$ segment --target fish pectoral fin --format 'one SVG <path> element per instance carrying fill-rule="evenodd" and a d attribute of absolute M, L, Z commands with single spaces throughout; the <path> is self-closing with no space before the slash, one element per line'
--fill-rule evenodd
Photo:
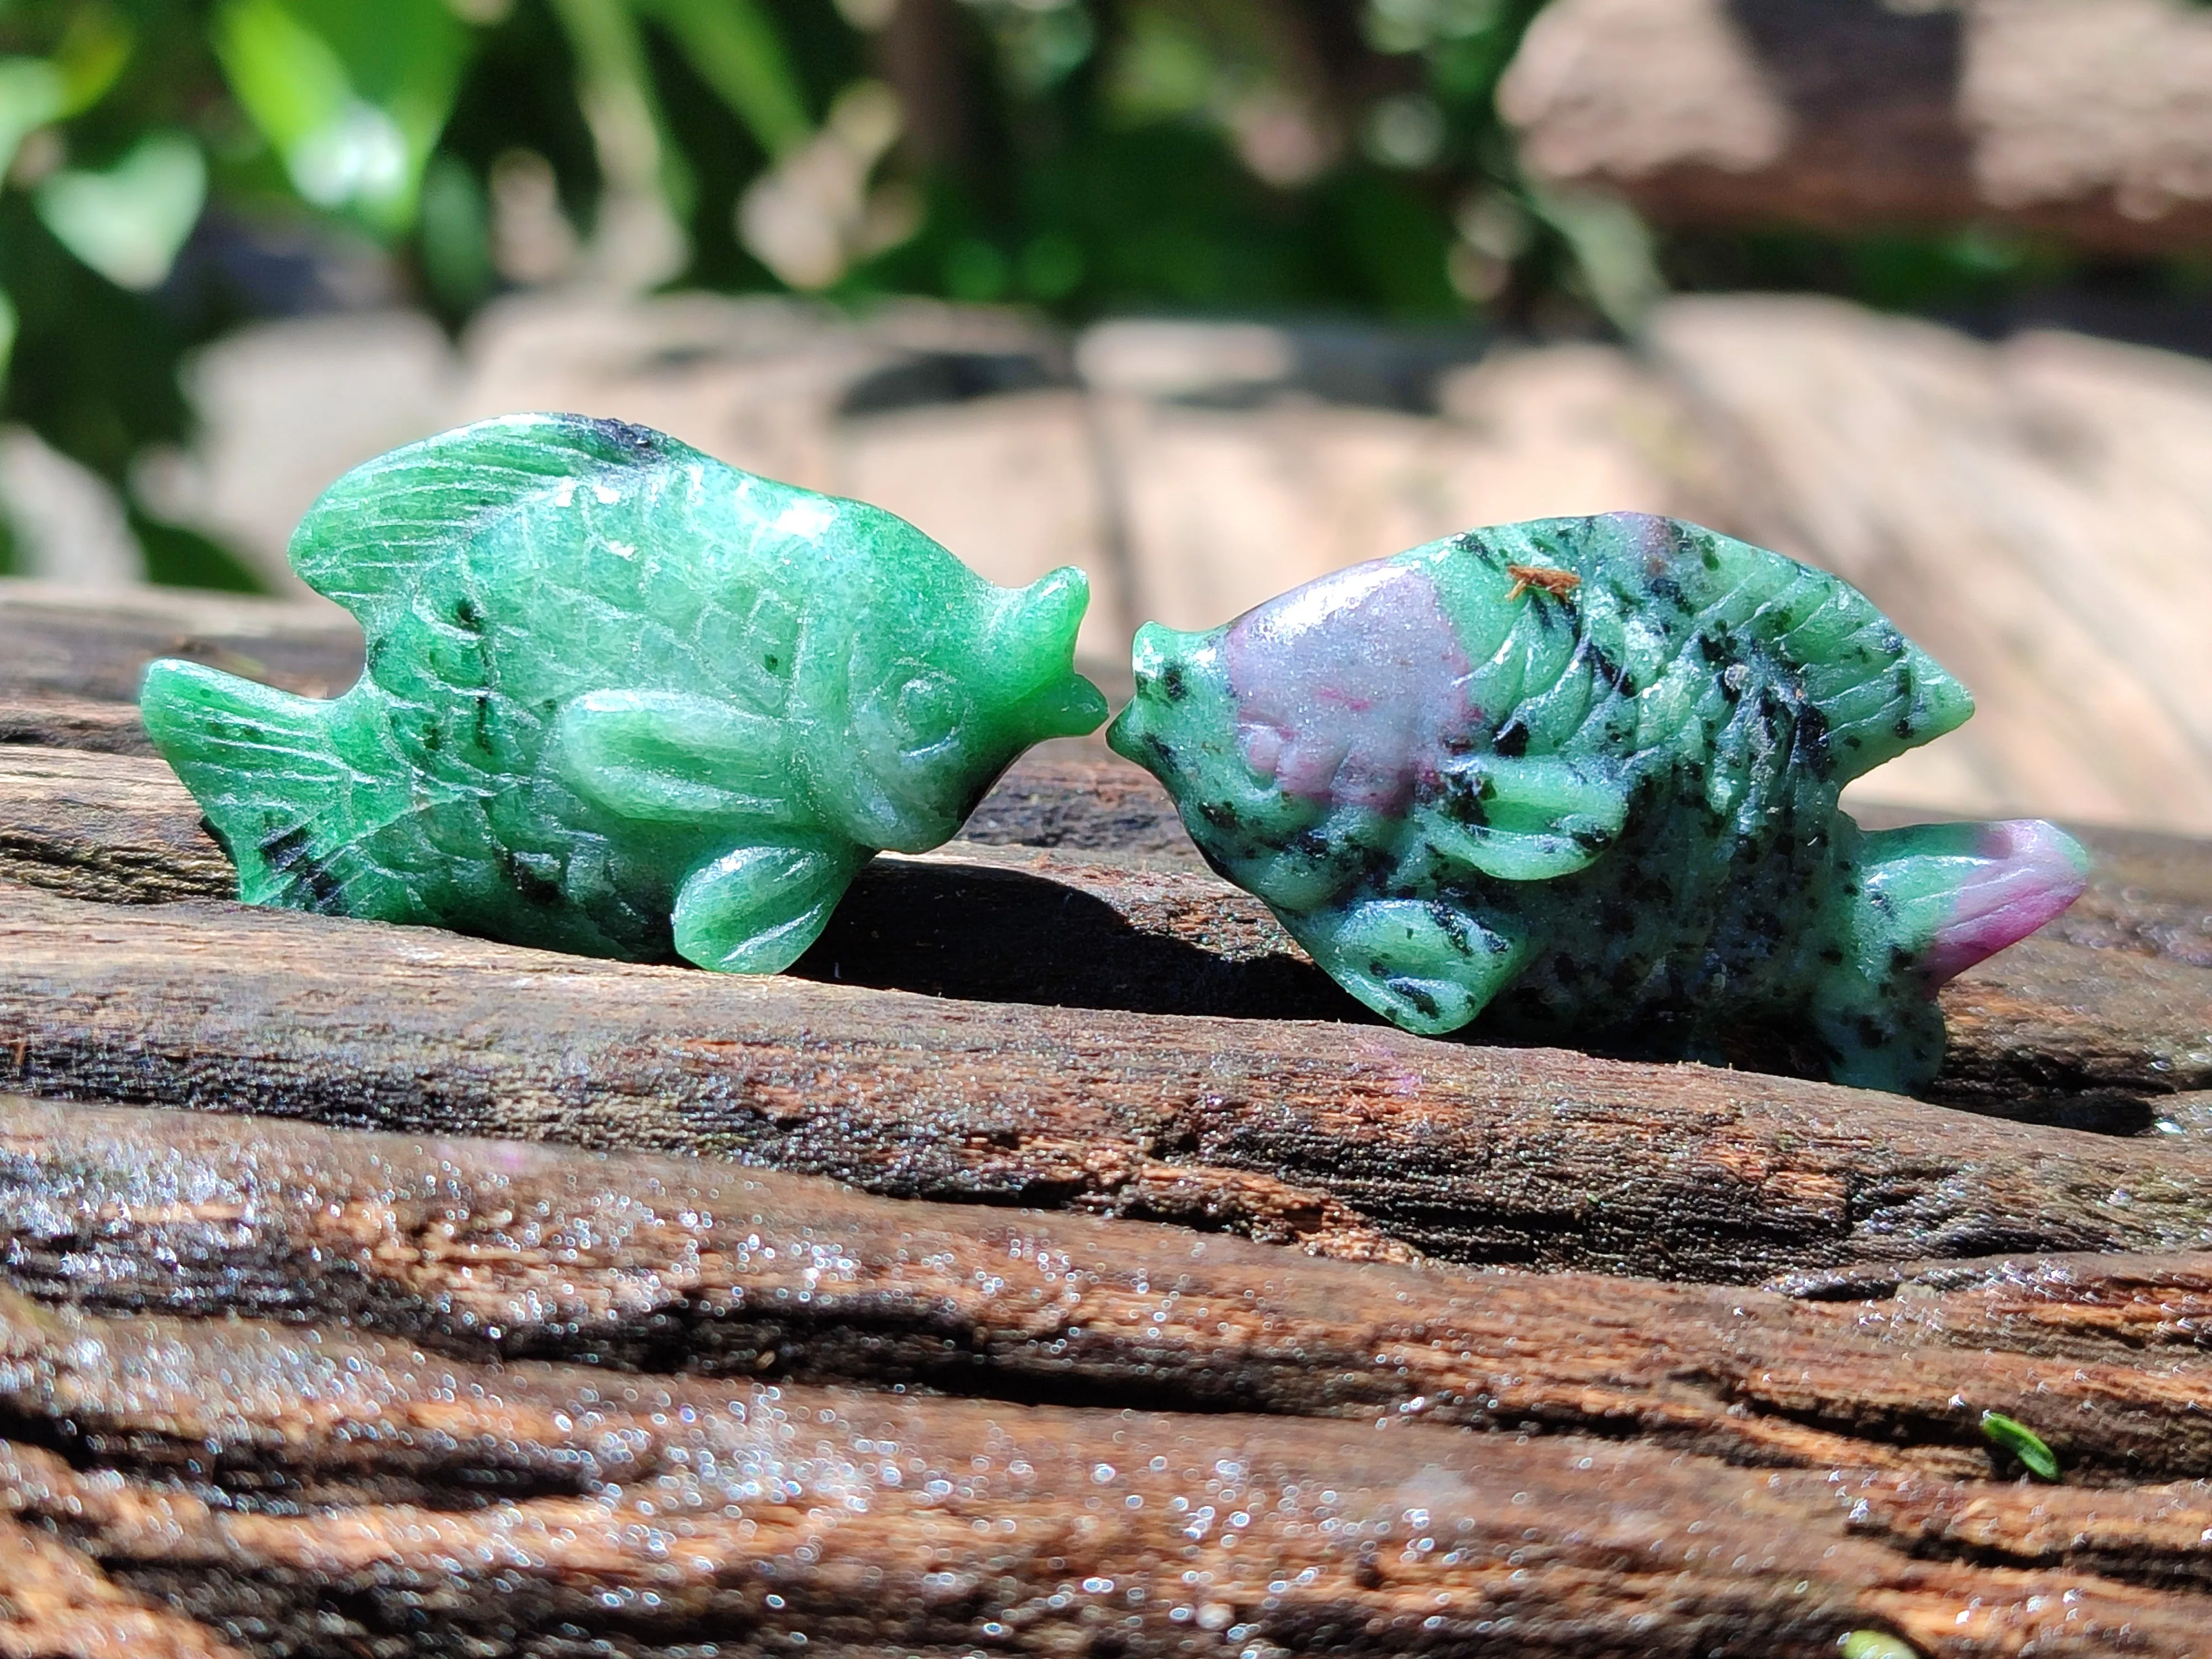
<path fill-rule="evenodd" d="M 1468 764 L 1480 822 L 1434 809 L 1423 828 L 1437 853 L 1498 880 L 1547 881 L 1585 869 L 1615 841 L 1626 819 L 1627 789 L 1621 779 L 1553 757 L 1516 758 L 1486 755 Z"/>
<path fill-rule="evenodd" d="M 732 817 L 786 817 L 791 788 L 779 723 L 709 696 L 666 691 L 601 690 L 575 698 L 562 708 L 555 722 L 550 747 L 560 777 L 587 801 L 621 817 L 649 822 L 693 822 Z"/>
<path fill-rule="evenodd" d="M 1416 900 L 1371 900 L 1321 915 L 1285 919 L 1294 936 L 1335 981 L 1354 997 L 1403 1029 L 1424 1035 L 1441 1035 L 1468 1024 L 1510 981 L 1527 960 L 1525 945 L 1449 907 Z"/>
<path fill-rule="evenodd" d="M 823 840 L 739 847 L 693 873 L 679 888 L 672 917 L 675 947 L 684 958 L 713 971 L 758 974 L 778 973 L 796 960 L 818 937 L 856 872 L 870 855 L 866 850 Z"/>

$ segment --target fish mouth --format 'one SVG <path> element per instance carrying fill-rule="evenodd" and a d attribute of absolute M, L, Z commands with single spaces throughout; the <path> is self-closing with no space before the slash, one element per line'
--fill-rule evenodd
<path fill-rule="evenodd" d="M 1109 702 L 1100 689 L 1083 676 L 1071 672 L 1054 692 L 1033 698 L 1026 709 L 1038 739 L 1085 735 L 1096 730 L 1109 714 Z"/>
<path fill-rule="evenodd" d="M 1104 739 L 1109 750 L 1126 759 L 1157 773 L 1158 769 L 1147 747 L 1144 717 L 1139 704 L 1132 701 L 1117 714 L 1105 730 Z"/>
<path fill-rule="evenodd" d="M 1076 640 L 1089 600 L 1089 580 L 1081 569 L 1064 566 L 1010 595 L 994 640 L 1010 665 L 1013 688 L 1009 702 L 1030 742 L 1086 734 L 1096 730 L 1109 711 L 1103 692 L 1073 670 Z"/>
<path fill-rule="evenodd" d="M 1163 757 L 1154 753 L 1155 737 L 1149 712 L 1139 697 L 1125 705 L 1107 727 L 1103 737 L 1110 750 L 1168 781 Z"/>
<path fill-rule="evenodd" d="M 1172 789 L 1180 770 L 1164 732 L 1173 720 L 1173 710 L 1188 695 L 1193 674 L 1192 649 L 1204 636 L 1180 632 L 1157 623 L 1147 623 L 1137 632 L 1132 650 L 1132 671 L 1134 695 L 1108 728 L 1105 739 L 1113 751 L 1152 772 Z"/>

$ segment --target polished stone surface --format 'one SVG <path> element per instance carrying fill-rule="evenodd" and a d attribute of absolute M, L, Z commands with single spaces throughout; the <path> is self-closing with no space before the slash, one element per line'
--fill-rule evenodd
<path fill-rule="evenodd" d="M 1071 665 L 1088 584 L 1070 568 L 1018 591 L 994 587 L 917 530 L 884 511 L 745 475 L 647 428 L 546 414 L 490 420 L 403 448 L 347 474 L 319 501 L 295 534 L 290 556 L 300 576 L 358 617 L 368 643 L 363 678 L 335 701 L 308 700 L 179 660 L 152 665 L 141 702 L 149 733 L 196 797 L 238 866 L 246 902 L 455 928 L 515 943 L 634 959 L 669 954 L 726 971 L 775 972 L 817 937 L 854 872 L 875 850 L 921 851 L 949 839 L 1003 768 L 1034 741 L 1094 730 L 1106 704 Z"/>
<path fill-rule="evenodd" d="M 1935 987 L 2061 912 L 2083 885 L 2087 855 L 2049 824 L 1936 825 L 1864 833 L 1835 804 L 1844 783 L 1965 721 L 1973 707 L 1965 690 L 1840 579 L 1692 525 L 1624 513 L 1485 529 L 1328 575 L 1202 635 L 1147 627 L 1133 654 L 1137 696 L 1108 733 L 1114 748 L 1159 775 L 1209 861 L 1267 902 L 1297 940 L 1353 995 L 1409 1030 L 1443 1034 L 1486 1016 L 1481 1031 L 1725 1061 L 1774 1059 L 1839 1080 L 1904 1090 L 1933 1076 L 1944 1041 Z"/>

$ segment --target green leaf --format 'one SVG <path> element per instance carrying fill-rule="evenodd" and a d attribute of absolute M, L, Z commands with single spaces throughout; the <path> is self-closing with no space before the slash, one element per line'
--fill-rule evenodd
<path fill-rule="evenodd" d="M 335 50 L 356 96 L 386 113 L 406 137 L 412 175 L 419 178 L 448 120 L 467 64 L 475 49 L 475 39 L 445 0 L 380 0 L 370 6 L 356 0 L 289 0 L 292 13 Z"/>
<path fill-rule="evenodd" d="M 772 20 L 751 0 L 646 0 L 693 69 L 771 156 L 780 158 L 800 147 L 814 131 L 800 87 Z"/>
<path fill-rule="evenodd" d="M 1842 1659 L 1919 1659 L 1917 1650 L 1904 1641 L 1887 1633 L 1872 1630 L 1856 1630 L 1847 1633 L 1838 1639 L 1838 1649 Z"/>
<path fill-rule="evenodd" d="M 120 287 L 138 290 L 155 289 L 166 279 L 204 205 L 207 188 L 206 164 L 198 144 L 183 132 L 166 131 L 147 135 L 121 161 L 105 172 L 70 170 L 52 175 L 39 185 L 34 199 L 37 213 L 50 232 L 77 258 Z"/>
<path fill-rule="evenodd" d="M 425 274 L 438 300 L 453 313 L 465 313 L 490 293 L 497 279 L 491 251 L 489 211 L 483 187 L 466 164 L 448 154 L 435 157 L 424 174 L 420 213 L 421 253 Z"/>
<path fill-rule="evenodd" d="M 41 126 L 82 112 L 97 102 L 112 85 L 130 54 L 133 39 L 128 24 L 106 6 L 88 5 L 74 13 L 52 60 L 27 57 L 0 58 L 0 175 L 11 166 L 22 139 Z"/>
<path fill-rule="evenodd" d="M 611 191 L 633 194 L 658 193 L 681 217 L 690 211 L 693 191 L 687 167 L 669 134 L 647 67 L 644 44 L 629 0 L 550 0 L 568 40 L 577 68 L 579 99 L 592 136 L 600 168 Z"/>
<path fill-rule="evenodd" d="M 2057 1458 L 2046 1443 L 2035 1433 L 2017 1420 L 1994 1411 L 1984 1411 L 1980 1419 L 1980 1430 L 1991 1443 L 2012 1453 L 2030 1473 L 2046 1481 L 2057 1481 L 2061 1474 Z"/>
<path fill-rule="evenodd" d="M 1610 323 L 1625 332 L 1633 332 L 1665 291 L 1650 232 L 1631 206 L 1617 197 L 1598 191 L 1531 191 L 1530 202 L 1539 216 L 1560 234 L 1571 252 L 1589 299 Z"/>
<path fill-rule="evenodd" d="M 328 42 L 295 17 L 278 0 L 228 0 L 214 20 L 213 45 L 233 91 L 256 126 L 289 162 L 291 154 L 312 136 L 341 122 L 355 97 L 343 63 Z"/>
<path fill-rule="evenodd" d="M 17 57 L 0 59 L 0 173 L 11 166 L 21 141 L 32 132 L 65 114 L 68 105 L 67 77 L 53 64 L 41 58 Z"/>
<path fill-rule="evenodd" d="M 54 65 L 62 76 L 64 94 L 64 116 L 73 116 L 91 108 L 112 87 L 130 58 L 136 38 L 129 21 L 109 5 L 86 4 L 75 10 L 54 53 Z"/>
<path fill-rule="evenodd" d="M 330 0 L 226 0 L 213 24 L 213 44 L 233 90 L 252 120 L 280 155 L 295 189 L 317 207 L 349 210 L 386 233 L 403 231 L 415 220 L 422 173 L 451 112 L 471 43 L 469 33 L 439 0 L 380 0 L 376 7 L 330 3 Z"/>
<path fill-rule="evenodd" d="M 12 356 L 12 350 L 18 333 L 18 316 L 12 301 L 4 291 L 0 291 L 0 387 L 4 387 L 7 370 Z"/>

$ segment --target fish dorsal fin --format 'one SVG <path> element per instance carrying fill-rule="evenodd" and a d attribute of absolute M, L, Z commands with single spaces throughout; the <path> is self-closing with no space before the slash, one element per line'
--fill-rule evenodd
<path fill-rule="evenodd" d="M 1578 583 L 1567 599 L 1585 629 L 1601 622 L 1624 635 L 1617 648 L 1645 708 L 1638 741 L 1664 738 L 1679 720 L 1660 717 L 1659 702 L 1685 716 L 1698 702 L 1693 684 L 1724 672 L 1730 653 L 1756 641 L 1792 670 L 1808 702 L 1824 720 L 1838 782 L 1848 781 L 1897 755 L 1955 728 L 1972 714 L 1973 704 L 1966 690 L 1843 578 L 1695 525 L 1646 514 L 1622 513 L 1529 522 L 1477 532 L 1460 539 L 1480 553 L 1494 585 L 1515 567 L 1552 566 L 1574 574 Z M 1639 616 L 1658 626 L 1634 626 Z"/>
<path fill-rule="evenodd" d="M 617 471 L 664 468 L 703 459 L 686 446 L 646 428 L 571 414 L 523 414 L 491 418 L 404 447 L 348 471 L 319 498 L 295 531 L 289 551 L 293 568 L 308 586 L 350 611 L 374 638 L 392 611 L 406 605 L 422 567 L 471 538 L 483 526 L 537 499 Z"/>

